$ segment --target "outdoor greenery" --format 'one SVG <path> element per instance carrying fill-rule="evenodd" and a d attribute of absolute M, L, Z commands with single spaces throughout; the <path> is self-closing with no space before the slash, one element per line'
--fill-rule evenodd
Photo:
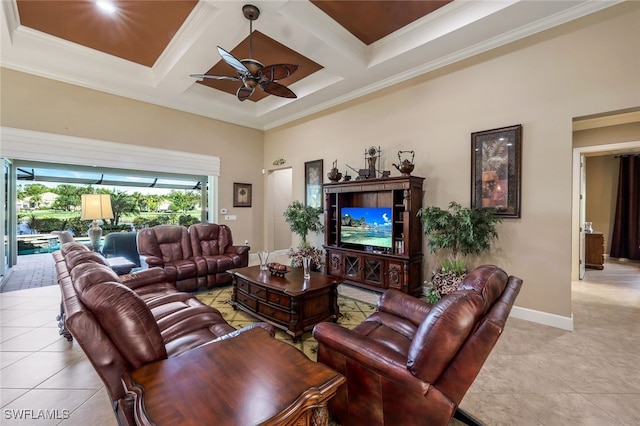
<path fill-rule="evenodd" d="M 454 290 L 458 283 L 463 279 L 467 269 L 466 264 L 466 257 L 470 255 L 480 255 L 490 249 L 491 241 L 498 237 L 496 226 L 502 221 L 494 209 L 464 208 L 456 202 L 451 202 L 447 210 L 436 207 L 424 207 L 419 210 L 418 215 L 422 223 L 424 233 L 428 239 L 428 245 L 432 253 L 440 252 L 447 256 L 442 261 L 439 269 L 434 272 L 428 297 L 432 302 L 436 301 L 443 295 Z"/>
<path fill-rule="evenodd" d="M 198 207 L 200 196 L 198 192 L 173 190 L 167 195 L 142 194 L 139 190 L 131 194 L 116 189 L 104 188 L 96 189 L 89 185 L 81 186 L 62 184 L 52 188 L 39 183 L 18 185 L 17 199 L 27 206 L 18 212 L 18 222 L 26 222 L 31 230 L 36 230 L 40 233 L 48 233 L 58 230 L 70 230 L 76 235 L 85 235 L 88 228 L 88 221 L 80 219 L 81 199 L 82 194 L 98 193 L 110 195 L 114 217 L 105 222 L 102 228 L 105 235 L 110 232 L 143 228 L 163 224 L 178 224 L 187 226 L 200 221 L 200 211 Z M 57 196 L 50 205 L 45 206 L 43 195 L 50 192 Z"/>

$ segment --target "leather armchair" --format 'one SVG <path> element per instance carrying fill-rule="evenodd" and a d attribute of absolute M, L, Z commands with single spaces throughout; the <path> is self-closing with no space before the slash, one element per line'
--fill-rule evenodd
<path fill-rule="evenodd" d="M 469 273 L 454 292 L 444 297 L 434 305 L 392 289 L 385 292 L 379 300 L 377 311 L 351 331 L 332 323 L 320 323 L 314 328 L 313 336 L 319 342 L 317 360 L 346 376 L 347 381 L 329 403 L 330 416 L 343 425 L 447 425 L 452 416 L 467 422 L 474 420 L 458 409 L 458 405 L 476 377 L 502 332 L 508 316 L 522 284 L 519 278 L 507 275 L 502 269 L 492 265 L 484 265 Z"/>
<path fill-rule="evenodd" d="M 198 223 L 190 226 L 188 230 L 193 253 L 195 258 L 206 263 L 207 273 L 207 282 L 206 284 L 208 288 L 231 283 L 233 276 L 226 271 L 230 269 L 248 266 L 249 246 L 234 246 L 231 231 L 228 226 L 209 223 Z"/>
<path fill-rule="evenodd" d="M 131 231 L 129 232 L 111 232 L 105 236 L 104 243 L 101 249 L 102 254 L 106 257 L 124 257 L 128 260 L 134 263 L 136 268 L 141 267 L 140 259 L 137 247 L 137 231 Z"/>
<path fill-rule="evenodd" d="M 166 271 L 168 281 L 175 282 L 177 289 L 181 291 L 194 291 L 205 285 L 207 272 L 204 260 L 194 259 L 187 227 L 176 225 L 159 225 L 154 227 L 141 229 L 137 235 L 137 244 L 141 265 L 150 267 L 161 267 Z"/>

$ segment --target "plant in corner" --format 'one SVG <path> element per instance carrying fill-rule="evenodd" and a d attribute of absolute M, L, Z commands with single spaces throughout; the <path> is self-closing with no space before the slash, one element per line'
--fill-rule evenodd
<path fill-rule="evenodd" d="M 310 245 L 307 241 L 307 235 L 311 232 L 317 233 L 323 231 L 323 226 L 318 215 L 322 213 L 322 209 L 304 205 L 299 201 L 293 201 L 286 209 L 283 214 L 285 221 L 289 224 L 291 231 L 301 238 L 300 244 L 297 248 L 289 247 L 288 255 L 291 259 L 291 267 L 302 267 L 302 257 L 312 257 L 312 269 L 316 271 L 321 270 L 323 263 L 323 251 Z"/>
<path fill-rule="evenodd" d="M 434 303 L 444 295 L 453 291 L 466 275 L 466 255 L 480 255 L 489 250 L 492 239 L 498 237 L 496 227 L 502 220 L 493 209 L 464 208 L 456 202 L 451 202 L 447 210 L 436 207 L 426 207 L 419 210 L 418 215 L 423 225 L 423 230 L 428 239 L 428 245 L 432 253 L 444 252 L 448 255 L 442 262 L 439 269 L 435 270 L 427 296 L 430 302 Z"/>

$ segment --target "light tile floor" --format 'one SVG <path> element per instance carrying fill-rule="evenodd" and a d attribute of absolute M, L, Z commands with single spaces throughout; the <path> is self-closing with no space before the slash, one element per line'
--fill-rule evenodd
<path fill-rule="evenodd" d="M 604 271 L 589 270 L 584 280 L 572 284 L 574 331 L 569 332 L 513 318 L 508 321 L 505 331 L 462 403 L 462 407 L 489 425 L 640 425 L 640 370 L 638 366 L 640 347 L 640 263 L 607 262 Z M 0 298 L 0 424 L 55 425 L 116 425 L 107 396 L 100 380 L 76 343 L 70 343 L 58 335 L 56 316 L 59 310 L 59 291 L 56 285 L 1 293 Z M 340 291 L 374 304 L 379 295 L 340 285 Z"/>

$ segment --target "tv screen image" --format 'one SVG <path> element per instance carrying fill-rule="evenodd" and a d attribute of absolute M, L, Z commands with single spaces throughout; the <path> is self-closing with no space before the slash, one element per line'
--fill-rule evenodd
<path fill-rule="evenodd" d="M 360 207 L 345 207 L 341 209 L 341 217 L 340 240 L 341 244 L 358 244 L 356 245 L 390 248 L 392 247 L 392 211 L 390 207 L 378 207 L 374 208 Z"/>

